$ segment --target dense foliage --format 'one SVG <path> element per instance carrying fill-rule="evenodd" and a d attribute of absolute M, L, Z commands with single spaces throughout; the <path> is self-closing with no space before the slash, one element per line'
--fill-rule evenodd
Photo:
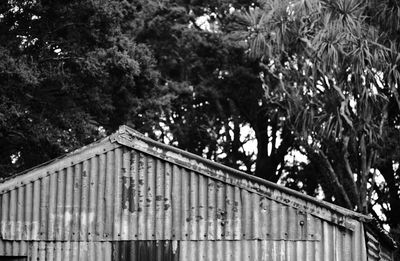
<path fill-rule="evenodd" d="M 1 146 L 0 170 L 3 175 L 32 166 L 93 141 L 103 135 L 102 129 L 113 130 L 124 121 L 140 128 L 150 129 L 164 105 L 169 103 L 169 96 L 158 83 L 159 75 L 152 52 L 147 46 L 135 41 L 136 31 L 141 22 L 140 15 L 141 4 L 129 4 L 123 1 L 40 1 L 3 1 L 1 5 L 0 36 L 0 100 L 0 148 Z"/>
<path fill-rule="evenodd" d="M 113 131 L 121 124 L 127 124 L 153 137 L 274 182 L 281 182 L 290 187 L 312 195 L 323 195 L 327 200 L 357 211 L 374 215 L 394 233 L 400 233 L 400 172 L 399 82 L 400 7 L 395 1 L 325 0 L 266 0 L 255 3 L 243 0 L 233 1 L 73 0 L 66 1 L 13 0 L 0 2 L 0 176 L 6 176 L 38 164 L 93 141 Z M 253 138 L 256 142 L 256 152 L 246 149 Z M 296 154 L 303 154 L 308 159 L 301 162 L 293 160 Z"/>

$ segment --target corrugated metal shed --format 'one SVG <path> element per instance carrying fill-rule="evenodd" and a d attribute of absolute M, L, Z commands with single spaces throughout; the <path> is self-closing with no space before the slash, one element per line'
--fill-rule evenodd
<path fill-rule="evenodd" d="M 367 249 L 368 260 L 375 261 L 379 260 L 384 261 L 389 261 L 394 260 L 393 246 L 395 245 L 394 241 L 387 234 L 378 224 L 372 223 L 366 224 L 365 234 Z"/>
<path fill-rule="evenodd" d="M 357 260 L 367 260 L 364 224 L 368 217 L 315 199 L 180 150 L 154 141 L 123 125 L 118 132 L 105 139 L 0 183 L 0 207 L 1 211 L 0 238 L 0 256 L 28 256 L 30 260 L 248 260 L 324 260 L 328 261 Z"/>

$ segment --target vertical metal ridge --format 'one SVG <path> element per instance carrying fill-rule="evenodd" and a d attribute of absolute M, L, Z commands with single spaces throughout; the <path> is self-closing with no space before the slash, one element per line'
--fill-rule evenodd
<path fill-rule="evenodd" d="M 139 153 L 138 172 L 139 176 L 138 183 L 138 206 L 137 211 L 138 219 L 137 223 L 138 229 L 138 240 L 142 240 L 146 239 L 146 223 L 145 216 L 142 214 L 145 212 L 146 190 L 147 181 L 146 172 L 146 168 L 147 162 L 143 154 Z"/>
<path fill-rule="evenodd" d="M 63 238 L 64 224 L 63 225 L 64 220 L 65 206 L 65 172 L 64 170 L 60 170 L 55 173 L 57 177 L 56 190 L 57 191 L 55 196 L 55 212 L 54 210 L 55 218 L 55 227 L 54 238 Z"/>
<path fill-rule="evenodd" d="M 154 224 L 154 228 L 155 240 L 159 240 L 163 239 L 164 235 L 164 230 L 163 226 L 164 226 L 163 222 L 165 218 L 164 207 L 164 202 L 166 197 L 165 192 L 165 165 L 158 159 L 154 162 L 156 163 L 155 172 L 155 183 L 154 188 L 155 186 L 154 194 L 155 192 L 154 198 L 155 202 L 153 206 L 154 206 L 154 217 L 155 215 Z"/>
<path fill-rule="evenodd" d="M 113 214 L 114 216 L 113 209 L 113 197 L 114 175 L 115 175 L 114 170 L 115 159 L 114 158 L 114 151 L 108 151 L 106 154 L 106 163 L 105 186 L 104 196 L 105 200 L 105 208 L 104 206 L 105 217 L 104 234 L 106 239 L 112 239 L 113 229 L 114 224 L 113 223 Z"/>
<path fill-rule="evenodd" d="M 198 221 L 197 226 L 198 234 L 198 238 L 203 240 L 207 238 L 207 226 L 208 228 L 207 220 L 208 200 L 208 187 L 207 178 L 203 176 L 199 176 L 198 183 L 198 202 L 199 206 L 198 211 Z"/>
<path fill-rule="evenodd" d="M 24 228 L 23 227 L 25 210 L 24 205 L 25 207 L 25 188 L 21 187 L 18 187 L 17 190 L 17 204 L 16 223 L 16 234 L 17 232 L 20 236 L 19 239 L 22 240 L 23 236 L 23 232 Z"/>
<path fill-rule="evenodd" d="M 178 166 L 174 165 L 172 165 L 172 196 L 171 200 L 172 212 L 172 238 L 175 239 L 180 238 L 180 229 L 181 217 L 180 219 L 181 211 L 180 212 L 181 205 L 181 187 L 180 183 L 181 179 L 180 170 Z"/>
<path fill-rule="evenodd" d="M 223 229 L 224 236 L 229 239 L 233 239 L 233 222 L 234 200 L 233 187 L 231 186 L 226 186 L 225 191 L 224 202 L 225 200 L 225 223 Z"/>
<path fill-rule="evenodd" d="M 113 194 L 112 192 L 111 205 L 112 213 L 111 217 L 112 223 L 112 229 L 111 238 L 114 240 L 120 240 L 121 236 L 120 226 L 121 222 L 121 213 L 122 205 L 121 207 L 122 196 L 121 198 L 122 180 L 121 174 L 122 168 L 122 154 L 120 148 L 115 148 L 113 157 L 114 163 L 112 171 L 112 178 L 113 182 L 112 186 Z"/>
<path fill-rule="evenodd" d="M 89 206 L 90 176 L 90 162 L 91 161 L 87 160 L 81 163 L 82 167 L 81 172 L 81 187 L 80 210 L 79 222 L 80 226 L 79 231 L 79 235 L 78 237 L 80 241 L 87 241 L 88 239 L 88 226 L 89 222 L 88 218 L 90 213 Z"/>
<path fill-rule="evenodd" d="M 99 162 L 99 158 L 100 157 L 96 156 L 89 160 L 89 166 L 90 164 L 89 173 L 89 179 L 88 190 L 89 188 L 88 199 L 89 203 L 88 204 L 88 212 L 87 216 L 88 220 L 88 227 L 87 232 L 88 234 L 87 239 L 90 241 L 95 239 L 96 237 L 96 232 L 97 214 L 96 216 L 98 206 L 97 202 L 98 192 L 98 185 L 97 187 L 99 177 L 98 172 Z"/>
<path fill-rule="evenodd" d="M 73 176 L 72 167 L 68 167 L 65 172 L 65 189 L 64 193 L 65 202 L 62 219 L 63 219 L 62 230 L 63 228 L 63 239 L 65 240 L 69 240 L 71 239 L 70 235 L 71 231 L 72 215 L 72 204 L 73 196 L 72 198 L 73 192 Z"/>
<path fill-rule="evenodd" d="M 198 175 L 192 171 L 188 172 L 189 178 L 189 207 L 188 211 L 189 217 L 188 223 L 189 231 L 188 230 L 190 240 L 196 240 L 199 238 L 198 227 L 197 225 L 199 216 L 199 204 L 198 185 L 199 187 L 198 180 Z"/>
<path fill-rule="evenodd" d="M 216 236 L 215 225 L 215 215 L 216 217 L 215 202 L 216 202 L 215 191 L 216 182 L 210 178 L 207 178 L 207 185 L 208 189 L 207 194 L 207 237 L 208 240 L 214 240 Z"/>
<path fill-rule="evenodd" d="M 98 176 L 96 202 L 97 200 L 96 209 L 96 215 L 95 228 L 96 238 L 103 238 L 104 236 L 104 229 L 103 231 L 105 218 L 104 207 L 105 199 L 104 195 L 105 187 L 106 161 L 106 157 L 104 154 L 100 154 L 99 158 L 98 167 Z"/>
<path fill-rule="evenodd" d="M 121 176 L 122 182 L 120 190 L 121 196 L 121 212 L 120 233 L 121 235 L 120 240 L 127 240 L 131 232 L 130 219 L 130 215 L 131 211 L 130 211 L 133 207 L 133 201 L 131 198 L 135 191 L 134 185 L 134 181 L 131 175 L 131 152 L 123 147 L 122 152 L 122 163 Z"/>
<path fill-rule="evenodd" d="M 54 175 L 50 175 L 48 176 L 49 182 L 49 186 L 48 184 L 49 190 L 49 197 L 47 215 L 47 229 L 46 238 L 54 238 L 55 233 L 56 211 L 56 199 L 58 198 L 52 195 L 56 195 L 57 187 L 57 173 L 52 174 Z"/>
<path fill-rule="evenodd" d="M 173 177 L 172 172 L 172 167 L 170 163 L 165 162 L 165 172 L 164 176 L 165 180 L 164 187 L 164 219 L 163 226 L 164 224 L 163 230 L 164 230 L 163 234 L 163 238 L 168 239 L 172 239 L 172 224 L 173 226 L 172 215 L 172 186 L 173 182 L 172 177 Z"/>
<path fill-rule="evenodd" d="M 139 234 L 139 216 L 138 218 L 139 203 L 139 154 L 134 150 L 130 152 L 131 158 L 130 179 L 132 182 L 130 186 L 131 190 L 127 189 L 130 194 L 128 198 L 129 202 L 129 206 L 128 211 L 129 220 L 128 225 L 129 223 L 130 233 L 134 239 L 137 239 Z"/>
<path fill-rule="evenodd" d="M 189 225 L 188 221 L 190 221 L 190 204 L 190 186 L 189 179 L 190 181 L 189 172 L 185 169 L 180 168 L 181 178 L 180 196 L 181 200 L 180 219 L 181 221 L 179 225 L 181 227 L 181 231 L 180 238 L 183 239 L 188 239 L 189 233 Z"/>
<path fill-rule="evenodd" d="M 155 181 L 156 183 L 157 162 L 155 158 L 151 157 L 147 157 L 144 155 L 147 161 L 147 174 L 148 180 L 146 188 L 145 186 L 146 194 L 146 199 L 145 212 L 146 228 L 147 234 L 145 238 L 147 239 L 154 240 L 155 238 L 156 213 L 156 186 Z"/>
<path fill-rule="evenodd" d="M 219 240 L 223 240 L 224 238 L 223 228 L 225 224 L 226 206 L 224 198 L 225 194 L 225 188 L 224 184 L 219 181 L 218 181 L 214 184 L 216 184 L 216 191 L 215 195 L 216 199 L 216 203 L 215 207 L 216 211 L 216 220 L 215 224 L 216 228 L 215 229 L 216 233 L 216 237 L 215 239 Z"/>
<path fill-rule="evenodd" d="M 73 188 L 72 197 L 71 210 L 72 220 L 71 231 L 70 235 L 72 241 L 78 241 L 79 239 L 80 224 L 81 204 L 80 206 L 81 200 L 81 185 L 82 181 L 81 168 L 81 164 L 77 163 L 72 169 L 73 173 L 73 182 L 72 186 Z"/>

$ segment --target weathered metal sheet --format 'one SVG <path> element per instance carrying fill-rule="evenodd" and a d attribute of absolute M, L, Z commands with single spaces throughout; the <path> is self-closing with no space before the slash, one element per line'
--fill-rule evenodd
<path fill-rule="evenodd" d="M 0 239 L 0 257 L 3 256 L 26 256 L 28 255 L 29 247 L 29 242 L 23 241 L 4 241 Z"/>
<path fill-rule="evenodd" d="M 382 260 L 383 261 L 390 261 L 394 260 L 393 258 L 393 254 L 390 250 L 386 248 L 379 242 L 378 238 L 373 235 L 370 231 L 366 230 L 366 243 L 367 247 L 368 261 Z"/>
<path fill-rule="evenodd" d="M 179 241 L 164 241 L 154 240 L 142 241 L 137 240 L 133 241 L 117 241 L 113 242 L 112 260 L 115 261 L 176 261 L 180 260 L 179 257 Z"/>
<path fill-rule="evenodd" d="M 239 188 L 136 151 L 121 147 L 57 171 L 25 185 L 1 194 L 1 234 L 4 239 L 11 240 L 96 241 L 123 240 L 228 240 L 251 239 L 292 240 L 321 240 L 321 220 L 313 215 L 275 201 L 258 193 Z"/>
<path fill-rule="evenodd" d="M 19 242 L 16 248 L 23 252 L 27 245 L 24 241 L 30 241 L 30 255 L 38 260 L 60 260 L 53 257 L 63 256 L 61 260 L 90 260 L 99 255 L 100 260 L 109 260 L 113 257 L 122 260 L 128 248 L 135 246 L 162 247 L 151 243 L 163 241 L 179 242 L 179 260 L 226 260 L 239 257 L 249 260 L 295 260 L 302 256 L 302 260 L 330 260 L 335 261 L 366 260 L 366 250 L 362 223 L 347 212 L 328 205 L 314 203 L 306 198 L 233 173 L 224 169 L 211 168 L 198 161 L 170 154 L 161 148 L 154 147 L 142 149 L 128 144 L 136 142 L 130 140 L 125 146 L 105 141 L 96 147 L 90 147 L 83 152 L 34 170 L 32 175 L 27 174 L 0 185 L 0 236 L 8 246 L 12 242 Z M 119 241 L 123 243 L 110 243 Z"/>
<path fill-rule="evenodd" d="M 362 238 L 362 230 L 357 228 L 354 235 L 346 233 L 334 226 L 324 223 L 323 226 L 323 239 L 319 241 L 300 240 L 296 241 L 288 240 L 247 240 L 229 241 L 225 240 L 217 241 L 180 241 L 180 260 L 188 260 L 205 261 L 209 260 L 218 261 L 298 261 L 318 261 L 322 260 L 327 261 L 367 261 L 366 257 L 364 245 Z"/>
<path fill-rule="evenodd" d="M 328 221 L 335 222 L 339 225 L 345 225 L 345 220 L 329 220 L 330 213 L 334 212 L 342 216 L 349 217 L 359 220 L 371 220 L 371 217 L 352 211 L 334 204 L 319 200 L 315 198 L 287 188 L 257 177 L 237 170 L 174 147 L 155 141 L 136 131 L 126 126 L 120 126 L 118 132 L 110 136 L 110 140 L 164 160 L 174 164 L 203 174 L 223 181 L 239 187 L 244 187 L 249 190 L 266 193 L 278 201 L 284 200 L 287 205 L 292 205 L 298 208 L 304 208 L 304 210 L 313 211 L 315 215 L 319 215 L 322 218 L 328 218 Z M 283 199 L 279 191 L 284 195 Z M 316 208 L 317 205 L 322 208 Z"/>
<path fill-rule="evenodd" d="M 322 260 L 327 261 L 348 260 L 352 260 L 351 257 L 339 257 L 329 256 L 325 260 L 323 254 L 319 253 L 320 247 L 319 242 L 315 241 L 289 241 L 281 240 L 277 241 L 257 240 L 248 240 L 246 241 L 182 241 L 180 254 L 181 260 L 206 261 L 210 260 L 217 261 L 288 261 L 292 260 L 311 261 Z"/>
<path fill-rule="evenodd" d="M 32 261 L 99 261 L 112 261 L 112 242 L 72 242 L 68 241 L 64 242 L 40 241 L 35 241 L 30 244 L 29 260 Z"/>

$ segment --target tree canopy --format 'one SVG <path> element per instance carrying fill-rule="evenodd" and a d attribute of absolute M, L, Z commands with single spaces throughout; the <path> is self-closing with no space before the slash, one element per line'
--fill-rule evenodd
<path fill-rule="evenodd" d="M 394 1 L 326 0 L 302 0 L 224 1 L 82 0 L 59 1 L 16 0 L 0 2 L 0 175 L 4 177 L 33 166 L 91 142 L 113 131 L 121 124 L 127 124 L 152 137 L 258 176 L 324 199 L 354 210 L 373 215 L 384 224 L 389 226 L 393 234 L 400 234 L 400 175 L 399 69 L 400 5 Z M 301 154 L 307 159 L 300 162 L 292 159 Z M 255 152 L 248 149 L 248 143 L 256 144 Z"/>

